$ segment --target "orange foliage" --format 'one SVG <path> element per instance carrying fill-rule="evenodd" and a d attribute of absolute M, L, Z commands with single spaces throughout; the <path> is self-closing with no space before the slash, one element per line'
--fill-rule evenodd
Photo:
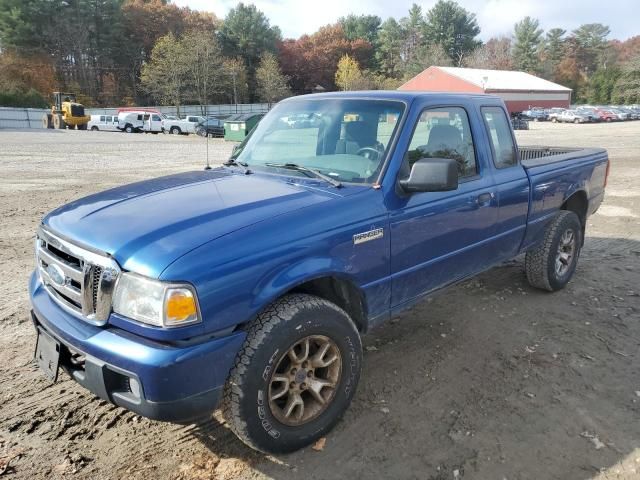
<path fill-rule="evenodd" d="M 37 91 L 47 99 L 53 90 L 55 90 L 56 82 L 54 67 L 50 59 L 43 55 L 21 56 L 9 50 L 0 53 L 0 88 L 7 90 L 27 91 L 33 89 Z"/>
<path fill-rule="evenodd" d="M 340 25 L 327 25 L 311 35 L 304 35 L 297 40 L 289 39 L 283 41 L 279 46 L 280 61 L 284 75 L 290 76 L 293 89 L 298 93 L 320 85 L 328 90 L 334 89 L 335 74 L 339 60 L 343 55 L 348 54 L 362 66 L 366 66 L 372 55 L 372 47 L 370 43 L 361 39 L 350 41 L 346 38 L 343 29 Z"/>

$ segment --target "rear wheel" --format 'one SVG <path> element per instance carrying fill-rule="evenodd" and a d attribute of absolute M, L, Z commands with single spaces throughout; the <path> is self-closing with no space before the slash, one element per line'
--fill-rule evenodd
<path fill-rule="evenodd" d="M 238 354 L 225 388 L 223 407 L 223 414 L 231 429 L 240 439 L 253 448 L 269 453 L 282 453 L 294 451 L 310 444 L 327 433 L 340 418 L 350 403 L 357 385 L 361 368 L 362 350 L 359 334 L 348 314 L 332 303 L 318 297 L 304 294 L 286 295 L 274 303 L 258 316 L 249 329 L 243 348 Z"/>
<path fill-rule="evenodd" d="M 96 126 L 92 126 L 91 129 L 91 131 L 97 131 L 100 129 Z"/>
<path fill-rule="evenodd" d="M 558 120 L 556 120 L 558 119 L 554 117 L 551 119 L 552 123 L 557 123 Z"/>
<path fill-rule="evenodd" d="M 580 123 L 579 119 L 575 118 L 577 119 L 574 119 L 574 124 L 576 124 Z"/>
<path fill-rule="evenodd" d="M 525 258 L 525 265 L 528 282 L 534 287 L 550 291 L 556 291 L 565 287 L 572 277 L 576 268 L 582 244 L 583 234 L 582 226 L 578 216 L 573 212 L 561 210 L 546 228 L 543 240 L 537 247 L 528 251 Z"/>

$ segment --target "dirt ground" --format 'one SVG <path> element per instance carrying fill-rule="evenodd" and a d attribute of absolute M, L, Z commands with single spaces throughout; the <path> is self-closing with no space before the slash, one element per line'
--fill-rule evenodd
<path fill-rule="evenodd" d="M 242 445 L 217 418 L 203 425 L 179 426 L 147 420 L 98 399 L 61 374 L 60 382 L 51 385 L 32 363 L 34 336 L 28 315 L 27 278 L 33 267 L 33 236 L 38 222 L 48 210 L 78 197 L 123 183 L 203 167 L 207 143 L 201 138 L 92 132 L 0 131 L 0 252 L 0 375 L 0 477 L 11 479 L 75 478 L 82 479 L 149 479 L 376 478 L 536 480 L 545 479 L 640 479 L 640 121 L 621 124 L 583 125 L 532 124 L 531 130 L 516 133 L 521 144 L 608 147 L 613 167 L 604 205 L 588 223 L 586 244 L 574 279 L 564 291 L 553 294 L 536 291 L 527 285 L 521 257 L 434 297 L 365 337 L 364 373 L 353 404 L 320 452 L 310 448 L 287 456 L 273 457 L 259 454 Z M 217 164 L 227 157 L 232 146 L 218 140 L 209 142 L 210 159 Z"/>

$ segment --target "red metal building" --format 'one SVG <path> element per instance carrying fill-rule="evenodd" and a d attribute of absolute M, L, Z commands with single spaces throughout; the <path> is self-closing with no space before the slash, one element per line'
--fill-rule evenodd
<path fill-rule="evenodd" d="M 398 88 L 401 90 L 476 93 L 483 93 L 497 95 L 503 99 L 510 113 L 516 113 L 535 107 L 551 108 L 556 107 L 569 108 L 571 99 L 571 89 L 524 72 L 431 66 Z"/>

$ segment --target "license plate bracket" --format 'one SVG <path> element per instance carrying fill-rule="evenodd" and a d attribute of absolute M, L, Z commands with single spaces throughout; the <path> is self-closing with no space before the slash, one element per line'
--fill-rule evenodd
<path fill-rule="evenodd" d="M 47 333 L 38 327 L 37 342 L 36 340 L 35 359 L 37 364 L 46 376 L 53 382 L 57 381 L 60 362 L 60 343 Z"/>

